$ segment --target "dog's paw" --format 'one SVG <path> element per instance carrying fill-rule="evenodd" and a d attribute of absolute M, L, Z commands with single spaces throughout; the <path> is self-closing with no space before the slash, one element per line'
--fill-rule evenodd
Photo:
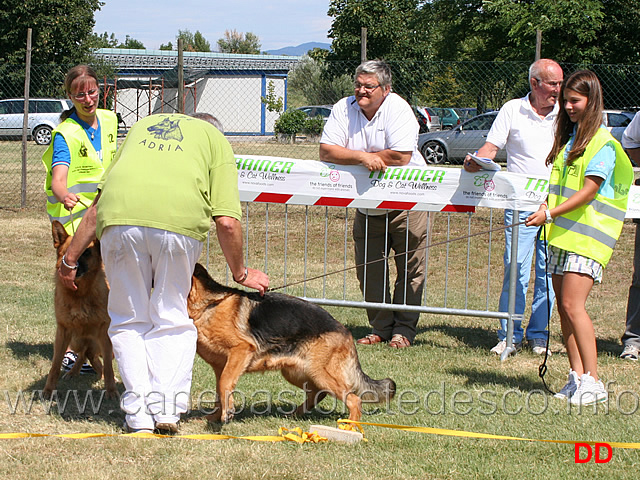
<path fill-rule="evenodd" d="M 233 419 L 234 415 L 234 411 L 232 410 L 228 410 L 222 414 L 221 419 L 220 418 L 221 423 L 226 424 L 230 422 Z"/>
<path fill-rule="evenodd" d="M 47 399 L 51 399 L 53 394 L 54 388 L 47 386 L 44 387 L 42 394 L 43 394 L 43 398 Z"/>
<path fill-rule="evenodd" d="M 117 389 L 114 385 L 113 387 L 107 387 L 106 390 L 106 397 L 109 399 L 117 399 L 119 398 L 119 394 Z"/>
<path fill-rule="evenodd" d="M 218 410 L 217 411 L 211 414 L 205 416 L 205 419 L 210 423 L 220 423 L 221 421 L 221 412 L 222 411 Z"/>

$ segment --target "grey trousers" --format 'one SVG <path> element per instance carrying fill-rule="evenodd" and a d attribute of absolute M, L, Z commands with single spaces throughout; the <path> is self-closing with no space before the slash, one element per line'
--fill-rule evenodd
<path fill-rule="evenodd" d="M 355 250 L 356 273 L 366 302 L 420 305 L 425 281 L 425 260 L 429 212 L 394 210 L 385 215 L 367 215 L 358 211 L 354 220 L 353 231 Z M 402 334 L 413 344 L 416 335 L 419 313 L 372 309 L 367 309 L 368 318 L 374 333 L 388 341 L 394 334 Z M 392 249 L 395 253 L 394 261 L 397 271 L 397 277 L 394 283 L 392 300 L 387 261 L 381 259 L 389 254 Z M 403 256 L 402 253 L 418 249 Z M 380 260 L 374 263 L 368 263 L 376 260 Z"/>
<path fill-rule="evenodd" d="M 636 228 L 634 250 L 633 270 L 632 283 L 629 290 L 627 309 L 626 329 L 622 339 L 623 345 L 633 345 L 640 349 L 640 234 L 638 222 L 636 223 Z"/>

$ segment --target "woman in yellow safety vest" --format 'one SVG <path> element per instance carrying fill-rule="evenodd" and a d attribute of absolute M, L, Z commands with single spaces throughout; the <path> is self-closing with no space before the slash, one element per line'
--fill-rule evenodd
<path fill-rule="evenodd" d="M 69 234 L 73 234 L 84 213 L 97 194 L 97 185 L 116 152 L 118 123 L 116 115 L 108 110 L 98 109 L 100 91 L 96 72 L 87 65 L 78 65 L 69 70 L 65 79 L 64 86 L 68 97 L 74 106 L 61 114 L 62 122 L 53 131 L 52 142 L 42 157 L 47 173 L 45 188 L 47 196 L 47 211 L 51 220 L 57 220 L 64 225 Z"/>
<path fill-rule="evenodd" d="M 64 88 L 74 107 L 61 113 L 61 123 L 54 129 L 51 143 L 43 155 L 42 160 L 47 170 L 45 189 L 47 197 L 47 212 L 51 220 L 56 220 L 63 224 L 69 234 L 73 234 L 86 210 L 97 194 L 97 186 L 104 172 L 115 155 L 117 144 L 118 117 L 109 110 L 98 109 L 99 95 L 98 77 L 93 69 L 87 65 L 78 65 L 69 70 L 65 79 Z M 63 370 L 70 371 L 78 356 L 68 349 L 63 360 Z M 95 372 L 89 364 L 85 363 L 79 372 L 90 374 Z"/>
<path fill-rule="evenodd" d="M 570 365 L 567 384 L 554 396 L 567 400 L 573 405 L 588 405 L 607 401 L 608 394 L 597 373 L 597 354 L 595 333 L 591 319 L 586 310 L 586 300 L 594 284 L 601 282 L 603 269 L 608 262 L 621 231 L 626 212 L 628 192 L 633 178 L 633 171 L 630 161 L 619 143 L 602 124 L 603 97 L 600 83 L 594 72 L 583 70 L 574 73 L 565 80 L 560 95 L 560 110 L 557 120 L 554 145 L 546 161 L 552 168 L 547 203 L 543 203 L 537 212 L 529 216 L 525 224 L 539 226 L 549 222 L 548 239 L 550 250 L 548 262 L 556 295 L 563 337 Z"/>

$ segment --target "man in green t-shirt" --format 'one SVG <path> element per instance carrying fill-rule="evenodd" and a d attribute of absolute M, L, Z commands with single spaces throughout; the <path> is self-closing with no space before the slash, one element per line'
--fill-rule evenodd
<path fill-rule="evenodd" d="M 187 412 L 193 363 L 196 348 L 197 332 L 187 313 L 187 300 L 193 271 L 210 227 L 210 217 L 215 219 L 217 237 L 235 281 L 264 295 L 269 283 L 265 273 L 244 267 L 242 248 L 241 210 L 237 185 L 237 170 L 231 146 L 219 130 L 206 121 L 178 114 L 161 114 L 145 117 L 132 127 L 101 182 L 98 196 L 85 215 L 65 256 L 59 274 L 66 287 L 75 289 L 75 267 L 81 254 L 94 238 L 101 238 L 101 250 L 110 287 L 108 308 L 111 321 L 109 332 L 125 390 L 120 403 L 126 414 L 125 429 L 130 432 L 159 430 L 175 434 L 181 413 Z"/>

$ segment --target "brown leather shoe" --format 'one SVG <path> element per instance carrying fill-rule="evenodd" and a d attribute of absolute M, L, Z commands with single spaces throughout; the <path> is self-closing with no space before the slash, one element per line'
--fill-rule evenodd
<path fill-rule="evenodd" d="M 389 347 L 394 348 L 405 348 L 411 346 L 410 342 L 407 338 L 400 334 L 394 334 L 392 337 L 391 341 L 389 343 Z"/>
<path fill-rule="evenodd" d="M 358 344 L 365 345 L 371 345 L 381 343 L 385 341 L 383 338 L 376 334 L 371 333 L 362 338 L 358 339 L 356 343 Z"/>

